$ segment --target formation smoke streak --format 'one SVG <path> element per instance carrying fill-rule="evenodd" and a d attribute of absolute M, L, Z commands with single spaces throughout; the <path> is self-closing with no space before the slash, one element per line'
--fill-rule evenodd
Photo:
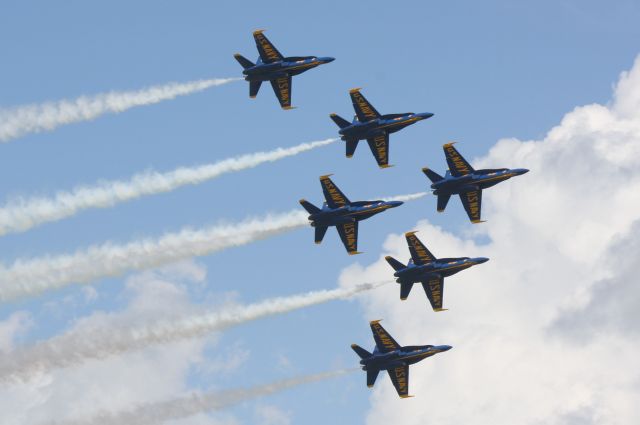
<path fill-rule="evenodd" d="M 92 328 L 86 331 L 72 331 L 28 347 L 22 348 L 0 355 L 0 381 L 23 381 L 53 369 L 78 365 L 92 359 L 103 359 L 131 351 L 143 349 L 151 346 L 170 343 L 190 338 L 202 337 L 210 333 L 271 316 L 287 313 L 292 311 L 335 300 L 346 299 L 364 291 L 371 290 L 389 282 L 382 282 L 361 284 L 353 287 L 316 291 L 285 297 L 272 298 L 253 304 L 228 307 L 216 312 L 207 312 L 172 318 L 166 318 L 144 325 L 137 326 Z"/>
<path fill-rule="evenodd" d="M 213 87 L 240 80 L 240 78 L 225 78 L 223 79 L 209 79 L 193 81 L 184 83 L 170 83 L 151 87 L 136 91 L 122 92 L 112 92 L 64 100 L 20 106 L 8 109 L 0 110 L 0 142 L 6 142 L 29 133 L 36 133 L 44 131 L 50 131 L 62 125 L 92 120 L 106 113 L 119 113 L 137 106 L 148 105 L 201 91 Z"/>
<path fill-rule="evenodd" d="M 142 404 L 133 407 L 125 411 L 115 412 L 102 411 L 89 418 L 66 421 L 59 421 L 51 422 L 50 425 L 113 425 L 130 424 L 143 425 L 160 423 L 170 420 L 185 418 L 200 413 L 226 408 L 242 402 L 280 392 L 292 388 L 307 384 L 325 380 L 344 375 L 358 369 L 344 369 L 297 377 L 273 382 L 269 384 L 246 388 L 205 393 L 193 393 L 189 395 L 171 400 Z"/>
<path fill-rule="evenodd" d="M 186 229 L 176 233 L 169 233 L 157 239 L 144 239 L 121 245 L 109 243 L 92 246 L 74 253 L 23 260 L 18 259 L 10 267 L 0 266 L 0 301 L 9 301 L 17 298 L 36 295 L 45 291 L 63 287 L 73 284 L 87 283 L 100 278 L 119 276 L 129 271 L 146 269 L 160 266 L 195 256 L 202 256 L 229 248 L 243 245 L 293 230 L 308 225 L 307 213 L 300 210 L 294 210 L 287 213 L 272 215 L 228 225 L 218 225 L 196 230 Z"/>
<path fill-rule="evenodd" d="M 111 181 L 102 182 L 96 185 L 79 187 L 71 191 L 59 192 L 52 198 L 43 198 L 17 199 L 0 208 L 0 236 L 8 233 L 24 231 L 44 223 L 55 221 L 72 216 L 86 209 L 111 207 L 119 203 L 149 195 L 172 191 L 182 186 L 198 184 L 218 177 L 224 174 L 252 168 L 264 163 L 275 161 L 330 144 L 338 139 L 328 139 L 320 141 L 300 144 L 289 148 L 280 148 L 266 152 L 259 152 L 226 159 L 215 163 L 192 167 L 182 167 L 166 173 L 148 172 L 138 174 L 127 180 Z"/>

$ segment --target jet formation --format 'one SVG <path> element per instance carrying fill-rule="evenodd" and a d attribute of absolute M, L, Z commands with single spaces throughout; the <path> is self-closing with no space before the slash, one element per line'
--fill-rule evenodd
<path fill-rule="evenodd" d="M 409 390 L 409 366 L 436 354 L 450 350 L 451 346 L 445 345 L 400 346 L 386 330 L 379 324 L 379 320 L 369 322 L 375 342 L 373 353 L 369 352 L 356 344 L 352 344 L 351 347 L 361 359 L 360 363 L 362 370 L 366 371 L 366 383 L 369 388 L 373 387 L 380 371 L 386 370 L 398 394 L 402 398 L 413 397 L 408 394 Z"/>
<path fill-rule="evenodd" d="M 349 92 L 356 115 L 351 123 L 334 113 L 329 116 L 340 129 L 339 134 L 346 143 L 346 157 L 351 158 L 355 152 L 359 141 L 366 139 L 372 153 L 379 167 L 384 168 L 390 167 L 389 162 L 389 135 L 417 122 L 431 117 L 435 114 L 429 112 L 419 113 L 411 112 L 381 115 L 360 92 L 361 88 L 355 88 Z"/>
<path fill-rule="evenodd" d="M 475 170 L 456 149 L 452 142 L 442 145 L 449 168 L 444 177 L 428 168 L 421 169 L 432 182 L 431 188 L 437 197 L 437 212 L 444 212 L 451 195 L 458 195 L 469 218 L 472 223 L 481 223 L 481 213 L 482 191 L 512 177 L 518 176 L 527 173 L 528 169 L 521 168 L 513 169 L 504 168 Z"/>
<path fill-rule="evenodd" d="M 305 56 L 284 57 L 268 39 L 263 33 L 264 30 L 255 30 L 253 35 L 259 55 L 258 61 L 254 63 L 239 54 L 233 55 L 243 68 L 243 74 L 249 83 L 250 98 L 255 98 L 263 82 L 269 81 L 283 109 L 291 109 L 292 77 L 307 71 L 320 65 L 332 62 L 335 58 L 329 57 Z"/>
<path fill-rule="evenodd" d="M 360 254 L 357 250 L 358 238 L 358 222 L 364 220 L 389 209 L 397 207 L 404 203 L 400 201 L 386 201 L 380 200 L 351 202 L 334 183 L 330 178 L 330 174 L 319 177 L 325 199 L 321 209 L 304 199 L 299 201 L 308 213 L 311 226 L 315 228 L 315 243 L 320 245 L 329 226 L 335 226 L 347 251 L 351 255 Z"/>
<path fill-rule="evenodd" d="M 421 169 L 432 182 L 430 187 L 437 200 L 437 211 L 443 213 L 452 195 L 458 195 L 471 223 L 481 223 L 482 191 L 508 179 L 525 174 L 530 170 L 522 168 L 474 169 L 450 142 L 443 146 L 448 169 L 443 176 L 428 168 Z M 418 122 L 433 117 L 431 112 L 382 114 L 363 96 L 359 87 L 348 91 L 356 114 L 351 122 L 334 113 L 329 116 L 339 128 L 338 132 L 345 145 L 347 158 L 352 158 L 360 140 L 366 140 L 378 166 L 383 169 L 389 167 L 389 135 Z M 303 199 L 298 201 L 309 214 L 308 219 L 315 232 L 315 244 L 321 243 L 329 227 L 335 227 L 348 254 L 358 254 L 358 222 L 400 205 L 404 202 L 379 200 L 351 202 L 331 179 L 330 174 L 319 177 L 325 200 L 320 208 Z M 443 312 L 444 278 L 488 261 L 485 257 L 436 258 L 418 238 L 415 231 L 404 233 L 411 257 L 406 265 L 390 256 L 384 258 L 394 270 L 393 275 L 400 288 L 400 300 L 407 299 L 415 282 L 422 285 L 433 311 Z M 314 56 L 284 57 L 259 29 L 253 35 L 259 55 L 255 64 L 239 54 L 233 55 L 243 68 L 242 74 L 249 83 L 250 98 L 255 98 L 263 82 L 269 81 L 283 109 L 291 109 L 292 77 L 331 61 L 335 58 Z M 355 344 L 351 346 L 360 358 L 360 365 L 367 374 L 367 385 L 372 388 L 380 371 L 386 370 L 400 398 L 409 397 L 409 366 L 431 356 L 451 349 L 450 345 L 400 346 L 377 321 L 369 322 L 376 345 L 372 353 Z"/>
<path fill-rule="evenodd" d="M 489 258 L 481 257 L 471 258 L 467 257 L 449 258 L 436 258 L 418 238 L 415 231 L 404 233 L 411 256 L 407 266 L 389 255 L 384 258 L 395 271 L 396 282 L 400 284 L 400 300 L 407 300 L 414 283 L 421 283 L 434 312 L 444 311 L 443 304 L 444 278 L 455 274 L 470 267 L 487 262 Z"/>

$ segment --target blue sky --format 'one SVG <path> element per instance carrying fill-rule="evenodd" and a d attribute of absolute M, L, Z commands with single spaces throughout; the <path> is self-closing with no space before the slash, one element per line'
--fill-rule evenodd
<path fill-rule="evenodd" d="M 568 112 L 580 105 L 608 102 L 620 72 L 630 68 L 638 52 L 640 4 L 624 0 L 608 3 L 592 1 L 474 2 L 337 2 L 168 2 L 4 2 L 0 16 L 0 47 L 4 55 L 0 72 L 0 104 L 3 108 L 117 90 L 133 90 L 165 82 L 239 76 L 241 69 L 232 56 L 236 51 L 251 59 L 257 56 L 250 32 L 261 27 L 284 55 L 331 55 L 337 60 L 293 79 L 293 111 L 281 111 L 269 86 L 264 86 L 257 99 L 249 100 L 247 83 L 238 82 L 177 99 L 63 127 L 52 132 L 28 135 L 0 146 L 1 199 L 49 193 L 102 179 L 124 178 L 147 168 L 161 171 L 334 136 L 337 130 L 327 114 L 353 115 L 347 89 L 358 86 L 381 113 L 432 111 L 436 116 L 396 134 L 391 138 L 391 169 L 378 170 L 365 144 L 347 161 L 342 142 L 200 185 L 103 209 L 86 211 L 72 218 L 0 238 L 0 251 L 4 265 L 18 258 L 70 251 L 104 241 L 122 242 L 181 229 L 298 208 L 297 200 L 303 197 L 317 204 L 322 198 L 317 176 L 329 173 L 351 200 L 423 191 L 429 183 L 419 170 L 426 165 L 444 172 L 441 144 L 454 139 L 467 158 L 481 157 L 501 138 L 540 139 Z M 189 288 L 192 303 L 209 303 L 232 294 L 246 303 L 269 297 L 335 287 L 341 270 L 355 262 L 366 266 L 379 258 L 386 235 L 410 230 L 422 218 L 455 234 L 467 235 L 470 229 L 459 204 L 452 202 L 445 215 L 436 215 L 433 197 L 415 201 L 361 223 L 359 248 L 366 253 L 356 258 L 347 257 L 334 231 L 329 233 L 321 246 L 314 246 L 311 227 L 195 260 L 209 271 L 206 285 Z M 250 354 L 240 368 L 215 377 L 216 388 L 258 384 L 288 376 L 358 364 L 348 344 L 371 345 L 367 319 L 357 302 L 336 302 L 257 322 L 227 331 L 209 355 L 246 350 Z M 262 401 L 288 411 L 294 423 L 364 423 L 370 400 L 362 375 L 358 373 L 270 397 Z M 95 310 L 118 311 L 129 302 L 122 278 L 96 281 L 97 301 L 52 309 L 47 306 L 66 296 L 79 296 L 81 289 L 72 288 L 0 307 L 3 318 L 23 309 L 31 313 L 35 324 L 22 340 L 28 342 L 61 332 L 79 318 Z M 255 420 L 252 402 L 230 410 L 244 424 Z M 188 387 L 207 388 L 213 384 L 196 370 L 189 376 Z M 431 247 L 439 256 L 484 254 L 447 252 Z M 520 167 L 517 163 L 491 166 Z"/>

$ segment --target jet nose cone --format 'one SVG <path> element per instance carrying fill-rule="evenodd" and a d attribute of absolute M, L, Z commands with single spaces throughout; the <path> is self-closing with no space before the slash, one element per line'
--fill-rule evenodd
<path fill-rule="evenodd" d="M 473 260 L 478 264 L 482 264 L 490 260 L 488 259 L 490 258 L 482 257 L 478 257 Z"/>
<path fill-rule="evenodd" d="M 329 63 L 335 60 L 335 58 L 331 57 L 323 57 L 318 59 L 324 63 Z"/>
<path fill-rule="evenodd" d="M 440 346 L 439 347 L 440 351 L 442 352 L 450 350 L 453 347 L 449 345 L 442 345 Z"/>
<path fill-rule="evenodd" d="M 399 201 L 388 201 L 387 203 L 390 208 L 394 208 L 399 206 L 403 204 L 405 202 Z"/>
<path fill-rule="evenodd" d="M 525 174 L 530 171 L 528 169 L 520 168 L 518 169 L 514 169 L 513 168 L 512 173 L 519 176 Z"/>
<path fill-rule="evenodd" d="M 431 113 L 425 112 L 427 113 L 420 113 L 416 115 L 420 116 L 423 119 L 427 119 L 433 117 L 434 115 L 435 114 Z"/>

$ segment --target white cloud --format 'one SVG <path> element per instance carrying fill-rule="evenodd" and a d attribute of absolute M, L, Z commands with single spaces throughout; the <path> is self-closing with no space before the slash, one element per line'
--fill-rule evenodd
<path fill-rule="evenodd" d="M 255 418 L 254 423 L 258 425 L 291 425 L 291 412 L 285 411 L 278 407 L 273 405 L 258 405 L 255 410 Z"/>
<path fill-rule="evenodd" d="M 400 401 L 387 378 L 381 376 L 372 395 L 368 424 L 373 425 L 392 422 L 401 424 L 516 423 L 520 424 L 635 423 L 640 415 L 640 371 L 637 366 L 640 296 L 635 270 L 640 253 L 639 235 L 640 201 L 640 57 L 631 71 L 622 74 L 610 105 L 588 105 L 574 109 L 540 141 L 499 140 L 486 157 L 473 161 L 477 167 L 525 167 L 532 172 L 485 191 L 483 216 L 489 222 L 475 227 L 471 233 L 490 242 L 483 244 L 450 233 L 423 221 L 417 224 L 421 239 L 439 256 L 488 256 L 492 261 L 445 279 L 445 306 L 452 310 L 433 314 L 422 291 L 415 287 L 407 302 L 400 302 L 398 285 L 368 293 L 364 298 L 367 320 L 384 318 L 387 329 L 403 344 L 450 344 L 455 348 L 411 368 L 410 391 L 416 398 Z M 356 265 L 344 270 L 340 280 L 344 286 L 393 273 L 382 257 L 367 267 Z M 405 259 L 409 254 L 402 235 L 389 235 L 383 252 Z M 449 208 L 460 208 L 453 199 Z"/>

